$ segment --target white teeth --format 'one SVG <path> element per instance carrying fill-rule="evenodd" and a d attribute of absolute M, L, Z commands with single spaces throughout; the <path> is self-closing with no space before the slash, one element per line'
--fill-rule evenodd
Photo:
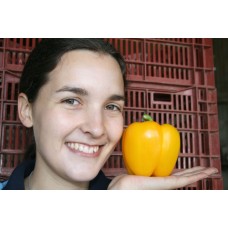
<path fill-rule="evenodd" d="M 79 149 L 78 147 L 79 151 L 83 151 L 83 145 L 79 145 Z"/>
<path fill-rule="evenodd" d="M 95 148 L 94 146 L 94 152 L 97 152 L 99 148 L 98 147 L 97 145 Z"/>
<path fill-rule="evenodd" d="M 75 143 L 75 149 L 77 150 L 79 148 L 79 144 L 77 143 Z"/>
<path fill-rule="evenodd" d="M 73 149 L 74 149 L 74 145 L 76 144 L 72 143 L 71 143 L 70 147 Z"/>
<path fill-rule="evenodd" d="M 67 143 L 68 146 L 73 149 L 78 150 L 81 152 L 88 153 L 93 154 L 91 153 L 95 153 L 99 150 L 99 146 L 88 146 L 76 143 Z"/>
<path fill-rule="evenodd" d="M 84 149 L 83 152 L 88 153 L 89 151 L 89 147 L 85 146 L 84 145 Z"/>
<path fill-rule="evenodd" d="M 93 147 L 90 147 L 88 152 L 91 153 L 93 153 L 93 149 L 94 151 Z"/>

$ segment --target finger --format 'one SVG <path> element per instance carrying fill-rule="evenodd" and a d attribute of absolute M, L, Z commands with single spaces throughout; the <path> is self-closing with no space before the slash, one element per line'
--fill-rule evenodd
<path fill-rule="evenodd" d="M 180 176 L 176 178 L 180 179 L 176 181 L 177 184 L 172 187 L 179 188 L 185 187 L 199 181 L 208 177 L 209 175 L 208 176 L 207 172 L 201 172 L 187 176 Z"/>
<path fill-rule="evenodd" d="M 137 190 L 135 189 L 154 190 L 168 190 L 180 188 L 190 184 L 193 183 L 201 178 L 205 178 L 205 174 L 199 174 L 201 175 L 196 174 L 199 176 L 186 177 L 182 176 L 178 176 L 158 177 L 146 177 L 138 176 L 134 178 L 136 179 L 130 183 L 132 184 L 127 186 L 130 187 L 127 189 L 132 189 Z"/>
<path fill-rule="evenodd" d="M 180 175 L 184 175 L 189 173 L 201 171 L 205 169 L 206 168 L 201 166 L 198 166 L 191 168 L 180 171 L 177 171 L 171 175 L 179 176 Z"/>
<path fill-rule="evenodd" d="M 213 171 L 210 171 L 210 169 L 206 169 L 206 170 L 198 172 L 199 173 L 189 173 L 188 176 L 181 176 L 183 175 L 178 176 L 172 175 L 174 176 L 164 177 L 157 177 L 149 179 L 145 182 L 143 182 L 143 189 L 152 189 L 159 190 L 163 189 L 165 190 L 176 189 L 184 187 L 194 183 L 200 180 L 207 178 Z"/>
<path fill-rule="evenodd" d="M 169 190 L 174 189 L 178 189 L 184 187 L 185 187 L 203 179 L 207 178 L 209 176 L 205 173 L 201 172 L 190 176 L 170 176 L 166 178 L 164 178 L 162 182 L 160 180 L 160 185 L 157 186 L 159 190 L 160 189 Z"/>
<path fill-rule="evenodd" d="M 191 172 L 186 174 L 186 173 L 182 176 L 172 176 L 177 178 L 176 182 L 177 184 L 177 188 L 181 188 L 196 182 L 201 180 L 207 178 L 213 174 L 217 173 L 219 171 L 215 168 L 204 168 L 204 169 L 196 171 L 195 169 L 195 171 L 191 173 Z"/>
<path fill-rule="evenodd" d="M 176 173 L 172 174 L 175 176 L 189 176 L 197 174 L 203 172 L 207 175 L 209 176 L 218 172 L 219 171 L 215 168 L 198 167 L 194 167 L 194 168 L 189 169 Z"/>
<path fill-rule="evenodd" d="M 125 175 L 119 176 L 113 179 L 109 187 L 109 189 L 128 189 L 128 190 L 132 189 L 136 190 L 137 189 L 149 189 L 158 190 L 165 189 L 163 190 L 176 189 L 181 188 L 191 184 L 208 177 L 212 174 L 217 172 L 218 170 L 214 168 L 196 167 L 186 170 L 180 172 L 175 175 L 173 175 L 166 177 L 149 177 L 130 175 Z"/>

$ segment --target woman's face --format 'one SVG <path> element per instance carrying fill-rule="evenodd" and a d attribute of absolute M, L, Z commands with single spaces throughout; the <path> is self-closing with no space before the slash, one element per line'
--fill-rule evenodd
<path fill-rule="evenodd" d="M 79 181 L 88 181 L 94 178 L 102 167 L 113 151 L 122 134 L 123 126 L 124 86 L 121 70 L 115 59 L 109 55 L 101 54 L 85 50 L 78 50 L 66 53 L 62 58 L 58 65 L 49 75 L 49 80 L 40 90 L 37 98 L 35 102 L 32 106 L 32 118 L 37 150 L 37 157 L 36 166 L 43 170 L 47 170 L 56 178 L 72 183 Z"/>

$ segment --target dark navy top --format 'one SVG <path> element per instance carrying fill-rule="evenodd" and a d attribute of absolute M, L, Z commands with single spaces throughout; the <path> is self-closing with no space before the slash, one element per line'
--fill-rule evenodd
<path fill-rule="evenodd" d="M 4 187 L 3 190 L 25 190 L 24 181 L 25 178 L 29 176 L 32 171 L 34 170 L 35 162 L 34 160 L 27 160 L 29 161 L 25 161 L 22 163 L 17 167 L 15 169 L 9 178 L 8 181 Z M 102 171 L 100 171 L 96 177 L 89 183 L 89 190 L 107 190 L 109 183 L 110 185 L 111 180 L 106 177 Z"/>

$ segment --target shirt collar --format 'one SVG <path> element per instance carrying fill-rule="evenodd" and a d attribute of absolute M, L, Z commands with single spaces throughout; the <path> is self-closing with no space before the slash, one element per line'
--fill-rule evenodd
<path fill-rule="evenodd" d="M 29 176 L 32 171 L 34 170 L 35 162 L 34 160 L 28 160 L 23 162 L 13 171 L 13 172 L 10 177 L 7 184 L 6 185 L 3 190 L 25 190 L 24 181 L 25 178 Z M 111 181 L 111 180 L 106 177 L 102 171 L 100 171 L 96 177 L 89 183 L 89 190 L 106 190 Z"/>

